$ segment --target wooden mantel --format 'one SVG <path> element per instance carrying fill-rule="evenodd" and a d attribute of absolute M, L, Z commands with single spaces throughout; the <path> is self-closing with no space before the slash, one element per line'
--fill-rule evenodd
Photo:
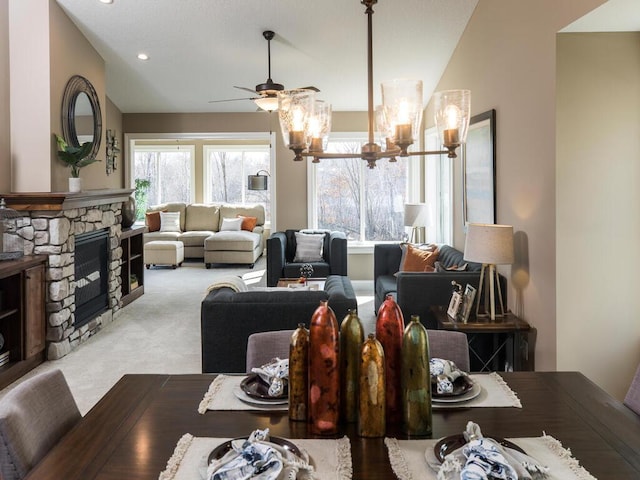
<path fill-rule="evenodd" d="M 126 201 L 135 189 L 97 189 L 95 190 L 89 190 L 76 193 L 62 192 L 37 192 L 15 193 L 0 193 L 0 198 L 4 198 L 8 207 L 18 211 L 59 211 L 77 208 L 108 204 Z"/>

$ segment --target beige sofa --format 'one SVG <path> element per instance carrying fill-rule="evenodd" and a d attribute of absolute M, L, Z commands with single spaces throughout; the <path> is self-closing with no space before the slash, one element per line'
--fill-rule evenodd
<path fill-rule="evenodd" d="M 171 202 L 150 207 L 147 212 L 163 211 L 180 213 L 180 232 L 171 232 L 155 231 L 145 233 L 143 239 L 145 244 L 152 241 L 162 240 L 179 241 L 184 244 L 184 258 L 202 258 L 207 268 L 216 263 L 237 264 L 246 264 L 253 265 L 263 252 L 264 246 L 264 234 L 265 213 L 263 205 L 196 204 L 190 204 L 179 202 Z M 252 231 L 220 231 L 224 218 L 236 218 L 239 215 L 257 218 L 256 226 Z"/>

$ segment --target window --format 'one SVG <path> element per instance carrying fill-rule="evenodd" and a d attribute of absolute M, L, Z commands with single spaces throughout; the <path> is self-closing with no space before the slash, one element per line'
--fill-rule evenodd
<path fill-rule="evenodd" d="M 385 160 L 379 160 L 375 169 L 369 169 L 366 162 L 360 159 L 323 159 L 318 163 L 312 164 L 310 209 L 311 225 L 316 228 L 344 231 L 350 241 L 396 241 L 403 238 L 405 234 L 403 216 L 404 204 L 407 200 L 409 163 L 406 159 L 399 159 L 396 163 Z M 333 153 L 355 153 L 360 151 L 362 143 L 366 143 L 366 136 L 362 134 L 330 141 L 326 151 Z"/>
<path fill-rule="evenodd" d="M 192 202 L 194 197 L 193 187 L 194 181 L 194 147 L 189 145 L 172 146 L 160 145 L 147 146 L 135 145 L 134 150 L 134 161 L 133 172 L 134 178 L 148 180 L 150 185 L 147 191 L 147 206 L 168 202 Z"/>
<path fill-rule="evenodd" d="M 452 165 L 457 159 L 451 159 L 446 155 L 430 155 L 425 157 L 425 202 L 429 204 L 431 211 L 431 225 L 427 227 L 426 238 L 428 242 L 444 243 L 449 245 L 453 245 L 453 215 L 452 200 L 453 184 Z M 426 150 L 440 150 L 437 131 L 435 127 L 425 131 L 425 142 Z"/>
<path fill-rule="evenodd" d="M 266 220 L 270 222 L 270 195 L 269 190 L 259 191 L 248 189 L 248 175 L 253 175 L 260 171 L 267 172 L 271 171 L 270 158 L 270 146 L 266 144 L 259 144 L 255 145 L 204 145 L 204 201 L 208 203 L 214 202 L 244 204 L 262 204 L 265 208 Z"/>

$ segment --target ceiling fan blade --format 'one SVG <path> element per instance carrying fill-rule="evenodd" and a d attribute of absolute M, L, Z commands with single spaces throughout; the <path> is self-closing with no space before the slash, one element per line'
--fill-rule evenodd
<path fill-rule="evenodd" d="M 321 92 L 319 91 L 321 90 L 314 86 L 309 86 L 305 87 L 302 87 L 299 89 L 310 90 L 317 92 Z"/>
<path fill-rule="evenodd" d="M 234 88 L 235 88 L 247 91 L 257 95 L 259 95 L 260 94 L 253 89 L 251 89 L 246 87 L 234 86 Z"/>
<path fill-rule="evenodd" d="M 242 98 L 227 99 L 221 100 L 213 100 L 207 102 L 209 103 L 213 103 L 228 102 L 232 101 L 249 100 L 254 100 L 260 97 L 246 97 Z"/>

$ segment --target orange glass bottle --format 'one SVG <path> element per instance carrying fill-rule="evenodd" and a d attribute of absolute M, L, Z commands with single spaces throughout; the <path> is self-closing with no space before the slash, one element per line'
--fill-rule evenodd
<path fill-rule="evenodd" d="M 328 306 L 328 302 L 323 300 L 315 311 L 312 317 L 309 330 L 309 396 L 308 403 L 310 431 L 315 434 L 336 434 L 338 429 L 340 405 L 339 346 L 339 327 L 333 310 Z"/>
<path fill-rule="evenodd" d="M 383 347 L 385 361 L 386 399 L 386 424 L 391 425 L 402 421 L 402 390 L 401 386 L 402 346 L 404 327 L 404 320 L 403 315 L 392 295 L 387 295 L 378 312 L 376 323 L 376 338 Z"/>

